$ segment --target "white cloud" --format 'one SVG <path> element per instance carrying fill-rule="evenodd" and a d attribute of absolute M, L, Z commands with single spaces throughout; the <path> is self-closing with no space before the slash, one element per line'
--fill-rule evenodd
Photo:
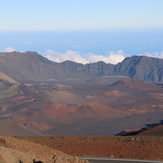
<path fill-rule="evenodd" d="M 113 52 L 111 51 L 106 54 L 108 55 L 97 55 L 91 52 L 86 54 L 85 54 L 78 52 L 70 50 L 67 51 L 63 53 L 54 51 L 52 50 L 45 50 L 47 51 L 42 54 L 50 60 L 57 62 L 62 62 L 68 60 L 73 61 L 79 63 L 83 63 L 83 64 L 96 62 L 101 61 L 103 61 L 107 63 L 117 64 L 117 63 L 122 61 L 126 57 L 124 57 L 125 55 L 122 50 L 116 51 L 118 52 Z"/>
<path fill-rule="evenodd" d="M 17 51 L 15 49 L 11 47 L 8 47 L 3 50 L 6 52 L 10 52 Z"/>
<path fill-rule="evenodd" d="M 77 52 L 69 50 L 63 53 L 54 51 L 52 50 L 45 50 L 47 51 L 42 54 L 50 60 L 57 62 L 62 62 L 68 60 L 80 63 L 84 63 L 84 64 L 88 63 L 86 59 L 85 59 L 80 55 L 83 55 L 79 52 Z"/>
<path fill-rule="evenodd" d="M 123 61 L 125 57 L 124 57 L 125 55 L 122 50 L 120 50 L 116 52 L 109 51 L 111 52 L 106 53 L 109 55 L 103 56 L 105 55 L 100 55 L 90 54 L 88 58 L 88 61 L 91 62 L 103 61 L 107 63 L 117 64 L 119 62 Z"/>
<path fill-rule="evenodd" d="M 137 54 L 140 56 L 145 56 L 158 58 L 162 58 L 163 60 L 163 51 L 159 53 L 157 52 L 151 52 L 153 53 L 146 52 L 143 54 Z"/>

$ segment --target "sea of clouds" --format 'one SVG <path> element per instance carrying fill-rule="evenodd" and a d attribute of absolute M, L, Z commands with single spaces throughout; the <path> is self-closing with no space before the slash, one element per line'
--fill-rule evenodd
<path fill-rule="evenodd" d="M 73 61 L 78 63 L 82 63 L 84 64 L 96 62 L 101 61 L 103 61 L 107 63 L 118 64 L 116 63 L 123 61 L 125 57 L 125 55 L 122 50 L 116 51 L 118 52 L 113 52 L 111 51 L 106 54 L 108 55 L 97 55 L 91 52 L 89 53 L 83 54 L 83 53 L 70 50 L 65 51 L 64 53 L 58 52 L 51 50 L 47 50 L 42 54 L 50 60 L 57 62 L 62 62 L 68 60 Z"/>
<path fill-rule="evenodd" d="M 115 52 L 111 51 L 107 52 L 107 54 L 105 55 L 97 55 L 91 52 L 85 54 L 77 51 L 69 50 L 68 50 L 64 52 L 52 51 L 54 50 L 47 49 L 46 51 L 41 53 L 41 55 L 42 55 L 50 60 L 54 61 L 55 62 L 63 62 L 67 60 L 69 60 L 75 62 L 84 64 L 96 62 L 100 61 L 104 61 L 106 63 L 116 64 L 123 61 L 125 58 L 130 56 L 129 54 L 125 54 L 122 49 Z M 151 57 L 162 58 L 163 60 L 163 51 L 159 53 L 157 52 L 153 52 L 151 53 L 147 52 L 143 54 L 138 54 L 136 55 L 143 56 L 147 56 Z M 8 52 L 12 52 L 17 50 L 11 47 L 8 47 L 4 49 L 1 51 Z"/>

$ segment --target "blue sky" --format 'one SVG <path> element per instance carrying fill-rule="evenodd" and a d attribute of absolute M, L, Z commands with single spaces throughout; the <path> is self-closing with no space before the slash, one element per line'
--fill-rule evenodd
<path fill-rule="evenodd" d="M 10 31 L 28 31 L 57 30 L 77 30 L 98 29 L 121 28 L 140 28 L 163 27 L 163 9 L 162 11 L 163 4 L 163 0 L 45 0 L 10 0 L 6 0 L 1 2 L 1 6 L 0 13 L 1 16 L 0 21 L 1 21 L 0 32 L 5 30 Z"/>
<path fill-rule="evenodd" d="M 163 0 L 59 0 L 13 0 L 6 0 L 1 2 L 0 9 L 0 51 L 4 51 L 9 52 L 14 50 L 23 52 L 26 51 L 36 51 L 41 54 L 52 60 L 59 62 L 66 60 L 70 60 L 83 63 L 95 62 L 101 60 L 106 62 L 115 64 L 123 60 L 125 57 L 135 55 L 144 55 L 163 58 L 163 9 L 162 11 L 163 4 Z"/>

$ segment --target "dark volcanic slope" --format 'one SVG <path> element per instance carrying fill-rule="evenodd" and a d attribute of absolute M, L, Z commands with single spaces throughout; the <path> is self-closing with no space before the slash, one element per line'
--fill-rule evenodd
<path fill-rule="evenodd" d="M 11 83 L 5 80 L 1 79 L 0 80 L 0 99 L 6 98 L 7 97 L 11 97 L 17 95 L 27 95 L 36 94 L 39 92 L 34 88 L 23 84 L 17 83 Z"/>
<path fill-rule="evenodd" d="M 94 63 L 87 64 L 85 65 L 69 61 L 67 61 L 60 63 L 53 62 L 35 52 L 27 52 L 23 53 L 17 52 L 13 52 L 9 53 L 0 53 L 0 72 L 17 81 L 40 81 L 44 80 L 45 81 L 53 79 L 54 80 L 64 80 L 69 81 L 73 79 L 74 80 L 79 82 L 81 80 L 89 82 L 91 78 L 114 76 L 127 76 L 133 78 L 138 78 L 144 80 L 148 82 L 163 82 L 163 59 L 154 58 L 142 56 L 134 56 L 125 58 L 122 62 L 116 65 L 108 64 L 102 61 Z M 103 79 L 101 82 L 108 82 Z M 99 83 L 99 82 L 95 83 L 95 84 Z"/>
<path fill-rule="evenodd" d="M 163 59 L 154 58 L 143 56 L 131 56 L 133 57 L 128 57 L 123 60 L 122 62 L 117 64 L 118 65 L 107 64 L 103 62 L 99 62 L 87 64 L 86 65 L 80 64 L 74 62 L 68 61 L 59 64 L 63 67 L 69 70 L 73 71 L 84 72 L 88 73 L 92 75 L 99 76 L 111 76 L 118 75 L 127 76 L 133 78 L 137 78 L 150 82 L 163 82 Z"/>
<path fill-rule="evenodd" d="M 146 81 L 159 82 L 163 81 L 163 59 L 154 58 L 142 56 L 131 56 L 133 57 L 128 57 L 122 62 L 116 65 L 115 69 L 115 73 L 120 75 L 122 74 L 128 76 L 132 78 L 138 78 Z"/>
<path fill-rule="evenodd" d="M 134 136 L 132 135 L 141 136 L 163 136 L 163 122 L 162 119 L 159 123 L 147 124 L 146 123 L 146 127 L 142 128 L 133 129 L 129 129 L 125 130 L 118 134 L 116 135 L 119 136 Z"/>
<path fill-rule="evenodd" d="M 60 63 L 61 66 L 69 70 L 73 71 L 84 72 L 92 75 L 99 76 L 105 76 L 112 75 L 116 74 L 114 72 L 114 68 L 115 66 L 111 64 L 106 64 L 106 63 L 102 61 L 94 63 L 87 64 L 85 65 L 70 61 L 67 61 Z"/>
<path fill-rule="evenodd" d="M 0 73 L 0 79 L 3 80 L 7 81 L 11 83 L 17 83 L 17 82 L 8 76 L 4 74 L 1 72 Z"/>
<path fill-rule="evenodd" d="M 139 133 L 138 135 L 143 136 L 163 136 L 163 125 L 158 125 L 160 126 L 156 126 L 144 131 L 144 132 Z"/>
<path fill-rule="evenodd" d="M 135 78 L 125 78 L 127 79 L 122 79 L 112 84 L 112 87 L 113 85 L 116 89 L 120 89 L 124 88 L 122 89 L 128 88 L 133 89 L 146 90 L 150 89 L 148 90 L 157 89 L 158 87 L 158 86 L 154 84 L 148 83 L 142 80 Z"/>
<path fill-rule="evenodd" d="M 18 122 L 26 126 L 48 134 L 85 135 L 114 135 L 124 130 L 146 127 L 147 124 L 157 123 L 162 120 L 162 109 L 163 89 L 160 85 L 150 84 L 140 80 L 141 79 L 128 79 L 123 79 L 112 85 L 103 86 L 103 85 L 96 86 L 92 85 L 78 85 L 73 86 L 59 85 L 55 85 L 51 86 L 45 85 L 49 90 L 36 90 L 35 88 L 20 84 L 16 87 L 18 92 L 16 96 L 0 99 L 0 118 L 8 118 Z"/>
<path fill-rule="evenodd" d="M 137 114 L 125 117 L 120 119 L 107 121 L 90 123 L 84 124 L 84 123 L 68 125 L 62 125 L 52 129 L 47 130 L 46 133 L 46 134 L 55 135 L 116 135 L 120 133 L 124 130 L 129 129 L 137 129 L 146 127 L 153 124 L 158 123 L 162 120 L 163 112 L 158 112 L 154 113 L 151 113 Z"/>
<path fill-rule="evenodd" d="M 0 53 L 0 72 L 1 72 L 12 78 L 17 81 L 37 81 L 55 79 L 75 78 L 81 78 L 79 77 L 81 76 L 76 73 L 75 72 L 73 73 L 63 68 L 57 63 L 51 61 L 35 52 L 27 52 L 23 53 L 17 52 L 13 52 L 9 53 Z M 85 76 L 84 76 L 82 77 L 87 77 Z"/>
<path fill-rule="evenodd" d="M 28 128 L 13 121 L 8 119 L 0 119 L 0 135 L 7 136 L 32 136 L 43 135 L 40 133 L 35 131 Z"/>

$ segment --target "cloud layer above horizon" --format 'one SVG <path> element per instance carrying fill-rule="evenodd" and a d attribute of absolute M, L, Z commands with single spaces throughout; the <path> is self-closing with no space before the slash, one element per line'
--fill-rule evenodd
<path fill-rule="evenodd" d="M 42 55 L 50 60 L 54 61 L 55 62 L 63 62 L 67 60 L 69 60 L 75 62 L 84 64 L 97 62 L 99 61 L 103 61 L 106 63 L 116 64 L 123 61 L 125 58 L 130 56 L 132 55 L 126 54 L 122 51 L 124 50 L 119 50 L 115 52 L 111 51 L 106 53 L 106 55 L 98 55 L 91 52 L 85 54 L 83 53 L 71 50 L 68 50 L 64 52 L 59 52 L 48 49 L 44 52 L 41 53 L 41 55 Z M 136 54 L 139 56 L 147 56 L 152 57 L 159 58 L 163 59 L 163 51 L 159 53 L 157 52 L 150 52 L 152 53 L 147 52 L 143 54 Z M 10 52 L 17 51 L 17 50 L 11 47 L 8 47 L 2 50 L 4 52 Z"/>
<path fill-rule="evenodd" d="M 45 50 L 47 51 L 41 54 L 50 60 L 57 62 L 62 62 L 68 60 L 73 61 L 78 63 L 82 63 L 84 64 L 96 62 L 101 61 L 103 61 L 107 63 L 118 64 L 116 63 L 123 61 L 125 57 L 125 55 L 122 50 L 116 51 L 118 52 L 113 52 L 111 51 L 106 54 L 108 55 L 97 55 L 91 52 L 86 54 L 83 54 L 83 53 L 70 50 L 68 50 L 65 52 L 64 53 L 58 52 L 51 50 Z"/>

